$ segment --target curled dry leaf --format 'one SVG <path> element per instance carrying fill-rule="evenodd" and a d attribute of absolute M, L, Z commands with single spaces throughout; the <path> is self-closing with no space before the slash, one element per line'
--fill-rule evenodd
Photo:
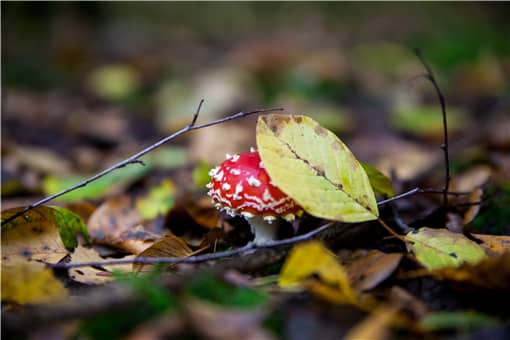
<path fill-rule="evenodd" d="M 350 263 L 346 264 L 347 270 L 353 286 L 357 290 L 363 291 L 372 289 L 392 275 L 392 274 L 398 266 L 404 254 L 395 253 L 387 254 L 377 250 L 372 250 Z"/>
<path fill-rule="evenodd" d="M 152 245 L 159 236 L 146 230 L 141 224 L 142 218 L 140 214 L 137 210 L 135 201 L 131 198 L 127 196 L 119 196 L 108 200 L 95 210 L 88 222 L 89 233 L 96 242 L 120 248 L 134 254 L 138 254 Z"/>
<path fill-rule="evenodd" d="M 486 165 L 479 165 L 471 168 L 459 176 L 452 178 L 450 189 L 451 191 L 470 192 L 477 188 L 479 188 L 485 184 L 489 179 L 492 173 L 492 169 Z"/>
<path fill-rule="evenodd" d="M 163 257 L 167 258 L 172 257 L 186 257 L 191 256 L 194 252 L 183 239 L 174 235 L 163 235 L 162 237 L 149 247 L 140 253 L 139 252 L 138 257 L 151 257 L 156 258 Z M 143 269 L 146 265 L 142 264 L 138 264 L 134 263 L 133 266 L 133 270 L 137 272 Z"/>
<path fill-rule="evenodd" d="M 471 234 L 476 238 L 484 242 L 480 246 L 485 250 L 488 255 L 501 255 L 507 252 L 510 252 L 510 236 L 502 235 L 491 235 L 475 234 Z"/>
<path fill-rule="evenodd" d="M 485 253 L 481 247 L 476 243 L 470 240 L 462 234 L 449 232 L 447 229 L 433 229 L 424 227 L 415 232 L 411 232 L 406 235 L 406 240 L 409 241 L 408 246 L 411 251 L 415 254 L 417 260 L 425 267 L 430 270 L 451 267 L 456 267 L 465 262 L 474 264 L 482 260 L 486 257 Z"/>
<path fill-rule="evenodd" d="M 82 283 L 94 285 L 107 283 L 113 281 L 113 277 L 105 270 L 98 269 L 97 267 L 81 267 L 79 268 L 71 268 L 69 271 L 69 275 L 72 280 Z M 81 245 L 80 244 L 70 256 L 70 263 L 101 261 L 103 260 L 95 250 L 91 248 L 87 248 Z"/>
<path fill-rule="evenodd" d="M 379 214 L 373 190 L 366 173 L 361 165 L 343 142 L 335 135 L 307 116 L 271 114 L 258 117 L 256 133 L 257 144 L 263 164 L 272 180 L 281 190 L 291 197 L 312 216 L 346 222 L 359 222 L 377 219 Z"/>

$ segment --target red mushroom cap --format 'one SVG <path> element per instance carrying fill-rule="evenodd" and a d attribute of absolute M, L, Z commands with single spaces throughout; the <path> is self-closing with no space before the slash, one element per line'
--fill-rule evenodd
<path fill-rule="evenodd" d="M 210 189 L 208 193 L 211 197 L 216 207 L 225 210 L 228 214 L 233 216 L 240 214 L 246 217 L 251 217 L 257 215 L 262 215 L 266 220 L 271 221 L 281 217 L 289 221 L 293 220 L 296 214 L 300 214 L 303 210 L 292 199 L 271 183 L 271 179 L 264 168 L 259 155 L 258 151 L 253 151 L 231 156 L 227 154 L 227 159 L 217 167 L 210 171 L 211 181 L 207 186 Z"/>

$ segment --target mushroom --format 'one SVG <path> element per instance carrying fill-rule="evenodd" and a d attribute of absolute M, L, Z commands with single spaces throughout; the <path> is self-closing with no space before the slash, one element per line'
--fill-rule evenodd
<path fill-rule="evenodd" d="M 259 153 L 253 149 L 249 152 L 232 155 L 227 154 L 225 161 L 210 171 L 211 181 L 206 187 L 210 189 L 208 193 L 216 207 L 224 211 L 231 216 L 241 215 L 249 220 L 252 231 L 255 235 L 254 242 L 259 244 L 276 239 L 277 226 L 272 223 L 281 218 L 291 222 L 303 212 L 302 208 L 290 197 L 273 184 L 262 163 Z"/>

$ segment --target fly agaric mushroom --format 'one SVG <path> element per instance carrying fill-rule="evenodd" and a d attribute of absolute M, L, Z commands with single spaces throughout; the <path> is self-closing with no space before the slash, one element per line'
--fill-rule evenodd
<path fill-rule="evenodd" d="M 270 178 L 263 166 L 259 153 L 252 149 L 251 151 L 231 156 L 227 154 L 225 161 L 210 171 L 211 181 L 207 186 L 209 195 L 217 208 L 223 210 L 230 216 L 241 215 L 249 220 L 255 235 L 254 242 L 260 244 L 276 238 L 277 226 L 271 224 L 280 217 L 290 222 L 303 212 L 302 208 L 293 200 L 272 183 Z"/>

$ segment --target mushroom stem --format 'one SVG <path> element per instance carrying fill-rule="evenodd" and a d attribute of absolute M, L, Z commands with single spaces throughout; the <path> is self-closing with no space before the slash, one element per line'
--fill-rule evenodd
<path fill-rule="evenodd" d="M 248 221 L 255 236 L 254 240 L 252 242 L 256 244 L 263 244 L 277 239 L 278 227 L 278 221 L 269 222 L 261 216 L 254 216 L 248 220 Z"/>

